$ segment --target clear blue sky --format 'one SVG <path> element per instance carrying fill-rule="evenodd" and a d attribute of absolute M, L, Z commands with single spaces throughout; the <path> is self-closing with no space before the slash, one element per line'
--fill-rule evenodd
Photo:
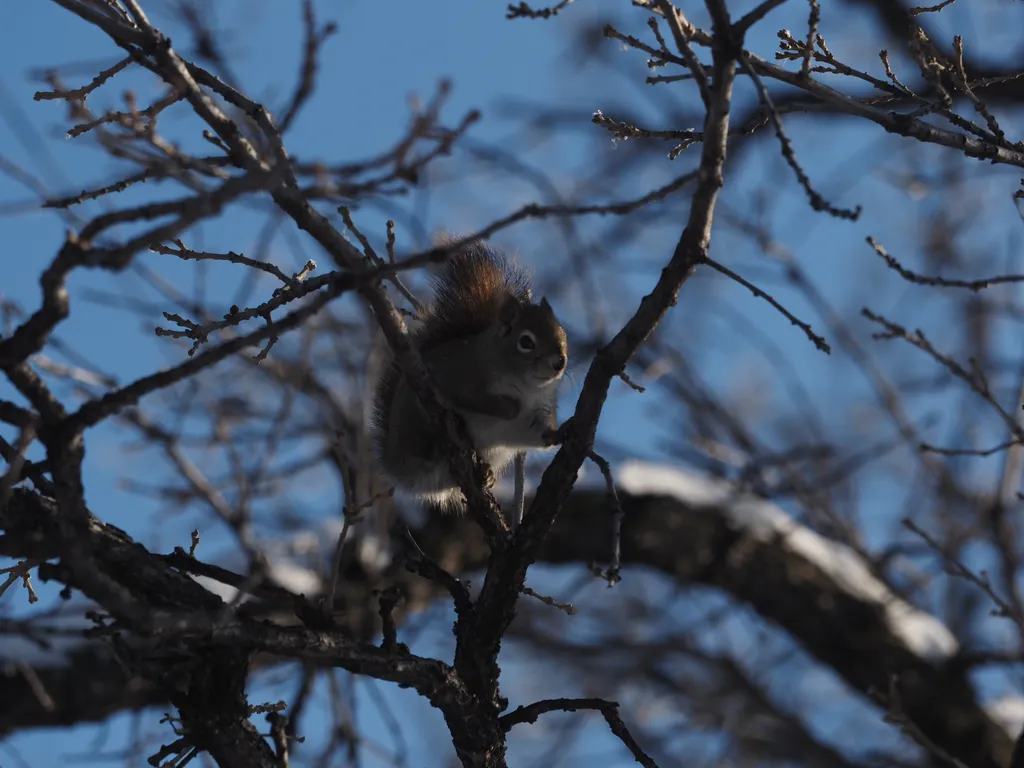
<path fill-rule="evenodd" d="M 323 52 L 318 90 L 291 135 L 289 145 L 296 156 L 342 161 L 370 156 L 398 137 L 406 125 L 408 95 L 430 96 L 441 77 L 452 77 L 455 88 L 446 113 L 451 124 L 468 109 L 481 108 L 484 118 L 471 135 L 496 143 L 516 130 L 495 107 L 509 97 L 575 108 L 586 131 L 592 112 L 632 96 L 602 70 L 574 70 L 565 52 L 575 23 L 622 3 L 582 0 L 552 21 L 506 21 L 503 4 L 462 0 L 380 2 L 317 2 L 320 18 L 337 20 L 339 31 Z M 872 260 L 863 237 L 873 233 L 912 264 L 918 232 L 905 226 L 903 212 L 928 210 L 929 200 L 911 201 L 882 181 L 872 154 L 898 140 L 869 125 L 796 122 L 790 129 L 805 167 L 834 205 L 865 206 L 862 222 L 851 224 L 812 213 L 774 147 L 764 143 L 730 174 L 724 201 L 736 211 L 748 208 L 753 187 L 772 176 L 779 191 L 774 229 L 838 306 L 849 307 L 870 297 L 873 308 L 906 323 L 942 330 L 942 316 L 917 314 L 913 294 Z M 34 102 L 32 94 L 42 86 L 30 73 L 58 64 L 84 62 L 108 65 L 118 57 L 105 36 L 50 2 L 33 2 L 6 13 L 0 33 L 0 154 L 42 179 L 51 192 L 70 193 L 107 176 L 112 167 L 101 153 L 63 138 L 65 110 L 58 102 Z M 218 4 L 219 24 L 234 31 L 227 49 L 247 91 L 274 108 L 286 99 L 298 69 L 302 23 L 297 3 L 248 0 Z M 59 327 L 62 340 L 124 381 L 164 366 L 178 354 L 139 323 L 80 299 L 86 288 L 129 291 L 137 284 L 126 278 L 76 273 L 71 282 L 73 320 Z M 0 173 L 1 293 L 31 311 L 39 304 L 38 277 L 58 248 L 65 228 L 53 214 L 29 209 L 32 193 Z M 868 400 L 863 380 L 846 364 L 816 352 L 803 336 L 762 302 L 716 277 L 700 275 L 683 292 L 713 291 L 773 339 L 822 402 Z M 156 538 L 153 505 L 120 491 L 116 480 L 140 461 L 121 454 L 116 431 L 102 427 L 89 432 L 88 502 L 107 520 L 154 546 L 181 544 L 189 526 L 164 526 Z M 532 187 L 489 177 L 445 187 L 432 202 L 431 224 L 456 231 L 473 229 L 538 196 Z M 96 728 L 19 734 L 9 741 L 33 768 L 64 765 L 70 755 L 122 749 L 132 720 L 116 717 L 95 747 Z M 654 455 L 651 404 L 616 384 L 600 434 L 642 455 Z M 417 725 L 408 731 L 411 766 L 439 765 L 450 753 L 440 716 L 411 694 L 373 683 Z M 826 10 L 825 34 L 840 57 L 879 68 L 869 20 Z M 760 363 L 755 344 L 740 351 L 730 347 L 707 354 L 706 376 L 723 387 L 740 387 Z M 503 658 L 513 706 L 530 696 L 572 695 L 571 681 L 549 677 L 563 687 L 539 687 L 512 643 Z M 531 158 L 569 192 L 574 172 L 595 145 L 581 141 L 544 148 Z M 244 250 L 251 241 L 255 217 L 238 214 L 202 228 L 203 248 Z M 749 47 L 770 59 L 776 30 L 785 26 L 803 34 L 806 4 L 791 1 L 748 38 Z M 991 203 L 997 213 L 987 241 L 1003 251 L 1019 227 L 1007 200 L 1017 173 L 1001 169 L 1006 195 Z M 666 258 L 685 218 L 686 206 L 678 205 L 678 218 L 644 237 L 638 257 L 656 265 Z M 711 255 L 738 270 L 758 260 L 749 243 L 716 229 Z M 889 533 L 897 488 L 884 482 L 866 491 L 864 508 L 889 521 L 868 527 L 871 537 Z M 1007 27 L 987 29 L 991 16 L 967 13 L 957 4 L 946 15 L 950 23 L 967 23 L 966 39 L 983 30 L 994 49 L 1013 39 Z M 361 727 L 369 738 L 389 744 L 388 729 L 364 686 L 357 700 Z M 449 620 L 440 617 L 417 643 L 417 651 L 449 654 Z M 528 222 L 498 238 L 540 266 L 544 256 L 529 251 L 534 234 Z M 778 299 L 821 331 L 823 326 L 802 300 L 774 284 Z M 589 728 L 586 755 L 617 749 L 599 721 Z M 156 2 L 143 5 L 175 42 L 188 39 Z M 520 729 L 512 740 L 512 764 L 531 747 L 529 741 L 551 731 Z M 630 179 L 631 188 L 606 190 L 609 197 L 624 197 L 664 182 L 664 178 Z M 160 273 L 181 279 L 188 271 L 154 254 L 144 255 Z M 120 78 L 93 99 L 103 107 L 132 81 Z M 533 578 L 554 592 L 567 575 L 540 569 Z M 640 54 L 622 52 L 625 70 L 642 79 L 645 70 Z M 381 232 L 382 214 L 367 210 L 360 222 Z M 75 86 L 91 77 L 88 67 L 65 78 Z M 224 294 L 228 297 L 239 272 L 226 269 Z M 302 501 L 333 509 L 330 499 L 313 494 Z M 648 271 L 632 280 L 639 291 L 657 274 Z M 601 758 L 606 766 L 631 764 L 620 748 L 617 759 Z M 647 105 L 653 127 L 698 127 L 660 125 L 657 106 Z M 0 768 L 19 765 L 0 745 Z M 756 4 L 736 1 L 730 4 L 736 17 Z M 418 244 L 409 233 L 400 233 L 400 244 L 411 250 Z M 283 266 L 303 262 L 296 253 L 281 253 Z M 849 415 L 826 412 L 828 422 L 845 423 Z M 276 700 L 291 690 L 269 687 L 267 697 Z M 680 98 L 693 99 L 689 84 L 678 84 Z M 632 29 L 644 30 L 642 14 L 634 12 Z M 0 611 L 14 610 L 10 592 Z M 305 725 L 314 732 L 321 723 L 312 717 Z M 164 728 L 148 717 L 146 728 Z M 114 757 L 96 765 L 120 765 Z M 579 309 L 567 296 L 568 313 Z M 703 12 L 692 19 L 706 27 Z"/>

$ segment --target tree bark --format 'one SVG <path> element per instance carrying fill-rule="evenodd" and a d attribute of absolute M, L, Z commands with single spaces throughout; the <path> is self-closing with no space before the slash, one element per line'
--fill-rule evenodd
<path fill-rule="evenodd" d="M 682 584 L 699 584 L 717 587 L 754 608 L 761 616 L 784 630 L 810 654 L 837 672 L 852 688 L 864 694 L 888 692 L 892 676 L 898 676 L 903 710 L 928 738 L 972 768 L 1004 768 L 1010 761 L 1014 740 L 982 709 L 964 668 L 954 659 L 937 666 L 915 654 L 891 628 L 880 605 L 849 594 L 816 564 L 779 541 L 755 536 L 733 523 L 723 509 L 695 508 L 670 497 L 620 493 L 625 513 L 622 544 L 623 562 L 654 568 Z M 5 696 L 0 703 L 0 735 L 24 728 L 100 720 L 116 711 L 167 701 L 164 695 L 140 679 L 124 680 L 94 646 L 70 654 L 67 665 L 34 669 L 56 705 L 48 712 L 32 696 L 28 681 L 13 668 L 4 673 Z M 558 564 L 606 561 L 610 557 L 611 511 L 604 491 L 578 490 L 569 497 L 538 560 Z M 478 527 L 469 519 L 437 516 L 413 533 L 417 541 L 442 567 L 457 573 L 483 568 L 488 550 Z M 45 499 L 27 492 L 0 514 L 0 524 L 9 534 L 0 538 L 0 553 L 14 557 L 46 553 Z M 378 585 L 361 579 L 357 567 L 346 574 L 340 594 L 348 626 L 366 639 L 377 631 L 376 602 L 370 592 Z M 403 574 L 410 598 L 406 610 L 446 597 L 437 586 L 410 574 Z M 95 536 L 115 536 L 104 527 Z"/>

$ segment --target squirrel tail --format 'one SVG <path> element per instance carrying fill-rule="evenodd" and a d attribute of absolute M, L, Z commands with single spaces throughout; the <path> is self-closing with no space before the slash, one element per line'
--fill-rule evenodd
<path fill-rule="evenodd" d="M 426 333 L 431 343 L 481 332 L 492 323 L 501 305 L 510 295 L 526 305 L 531 299 L 531 276 L 529 272 L 512 261 L 502 253 L 479 242 L 467 247 L 447 261 L 432 279 L 433 299 L 425 314 Z M 458 239 L 444 235 L 437 244 L 442 247 Z"/>

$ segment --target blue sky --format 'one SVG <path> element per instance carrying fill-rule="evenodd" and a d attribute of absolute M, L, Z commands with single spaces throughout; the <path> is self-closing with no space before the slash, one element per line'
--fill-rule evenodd
<path fill-rule="evenodd" d="M 520 137 L 498 106 L 510 100 L 553 103 L 578 112 L 582 131 L 601 131 L 588 123 L 592 112 L 629 101 L 648 114 L 653 127 L 662 127 L 656 102 L 642 102 L 603 69 L 577 68 L 566 55 L 574 23 L 622 4 L 582 0 L 552 21 L 505 21 L 503 4 L 459 0 L 380 2 L 317 2 L 320 19 L 335 19 L 340 30 L 324 49 L 318 90 L 288 139 L 293 155 L 340 161 L 371 156 L 399 137 L 406 124 L 411 93 L 428 99 L 440 78 L 450 77 L 455 88 L 445 113 L 449 124 L 474 107 L 484 114 L 470 136 L 495 143 Z M 848 308 L 870 299 L 872 308 L 910 326 L 924 324 L 938 336 L 949 329 L 935 302 L 922 314 L 915 290 L 893 280 L 863 241 L 871 233 L 911 264 L 921 232 L 906 224 L 935 203 L 928 195 L 914 201 L 882 180 L 877 158 L 900 140 L 871 125 L 791 121 L 789 132 L 811 177 L 833 205 L 864 205 L 865 216 L 855 224 L 813 214 L 774 146 L 763 140 L 729 176 L 723 203 L 735 212 L 750 208 L 753 191 L 770 178 L 776 190 L 773 230 L 838 306 Z M 68 193 L 110 176 L 114 168 L 100 152 L 63 137 L 65 111 L 59 102 L 32 100 L 41 83 L 29 75 L 52 65 L 86 61 L 107 66 L 118 58 L 106 37 L 50 2 L 23 3 L 14 19 L 0 28 L 0 154 L 42 179 L 51 192 Z M 59 327 L 59 337 L 124 382 L 180 359 L 180 350 L 159 342 L 141 321 L 81 299 L 89 289 L 126 293 L 138 288 L 129 276 L 77 273 L 71 278 L 72 320 Z M 234 31 L 226 48 L 247 92 L 275 108 L 287 98 L 300 62 L 301 18 L 296 6 L 266 0 L 218 4 L 220 24 Z M 772 338 L 824 405 L 826 424 L 846 424 L 850 414 L 829 412 L 828 401 L 870 401 L 864 381 L 847 362 L 820 354 L 774 310 L 718 277 L 700 273 L 684 290 L 675 319 L 686 318 L 688 291 L 714 295 Z M 38 277 L 60 245 L 65 226 L 53 214 L 31 209 L 32 192 L 0 173 L 1 295 L 32 311 L 38 304 Z M 118 480 L 126 471 L 147 469 L 144 457 L 124 456 L 116 430 L 102 426 L 88 433 L 88 501 L 105 519 L 154 546 L 171 546 L 187 536 L 188 520 L 155 523 L 156 506 L 120 490 Z M 449 180 L 431 200 L 430 223 L 454 231 L 472 230 L 539 196 L 533 186 L 496 174 L 483 174 L 460 185 Z M 599 436 L 642 456 L 657 455 L 657 403 L 615 384 Z M 687 205 L 676 200 L 663 222 L 639 238 L 625 257 L 648 268 L 624 280 L 637 297 L 653 282 L 685 220 Z M 20 734 L 9 741 L 33 768 L 62 765 L 69 755 L 90 751 L 95 728 Z M 1019 171 L 991 168 L 993 224 L 984 226 L 978 246 L 1020 254 L 1020 225 L 1008 201 Z M 704 373 L 725 388 L 763 380 L 766 372 L 755 343 L 744 349 L 710 344 L 703 352 Z M 409 754 L 449 755 L 445 732 L 437 714 L 411 694 L 373 683 L 417 725 L 409 730 Z M 827 17 L 823 31 L 843 60 L 879 69 L 870 19 L 839 13 Z M 528 159 L 570 194 L 576 172 L 602 144 L 565 139 L 538 148 Z M 960 25 L 968 41 L 982 34 L 993 51 L 1012 42 L 1007 8 L 970 14 L 955 4 L 941 22 Z M 862 496 L 869 541 L 889 535 L 903 489 L 882 476 Z M 201 229 L 202 248 L 243 250 L 251 242 L 260 218 L 238 211 Z M 791 1 L 748 37 L 748 46 L 770 59 L 777 28 L 805 29 L 805 5 Z M 628 197 L 663 183 L 696 157 L 692 153 L 601 192 L 608 199 Z M 741 272 L 759 261 L 749 242 L 716 228 L 711 255 Z M 530 222 L 499 235 L 498 242 L 517 249 L 525 260 L 542 267 L 549 255 L 529 249 L 540 237 Z M 361 725 L 369 737 L 387 743 L 388 726 L 361 682 L 357 701 Z M 795 313 L 824 330 L 806 302 L 783 284 L 765 284 Z M 147 265 L 187 288 L 191 268 L 148 253 Z M 506 666 L 513 692 L 533 686 L 513 643 Z M 447 618 L 437 618 L 416 649 L 448 649 Z M 132 718 L 114 718 L 101 751 L 115 751 L 124 744 Z M 92 98 L 104 107 L 140 77 L 127 72 Z M 214 290 L 227 299 L 241 277 L 236 268 L 214 270 Z M 176 41 L 187 39 L 157 3 L 146 5 L 152 20 Z M 307 243 L 305 253 L 282 248 L 278 263 L 292 269 L 317 252 Z M 357 219 L 366 230 L 381 233 L 385 214 L 369 208 Z M 615 748 L 598 721 L 588 729 L 595 752 Z M 573 576 L 546 568 L 533 576 L 552 590 Z M 624 71 L 639 79 L 645 75 L 642 56 L 622 52 Z M 580 298 L 567 291 L 558 310 L 579 323 Z M 336 508 L 327 491 L 301 500 L 312 510 Z M 399 246 L 408 252 L 423 244 L 411 232 L 399 232 Z M 513 756 L 539 734 L 514 731 Z M 92 77 L 88 68 L 64 77 L 75 86 Z M 624 320 L 636 301 L 611 308 L 614 319 Z M 921 162 L 939 164 L 942 151 L 925 150 Z M 594 222 L 579 223 L 585 238 L 598 236 Z M 679 99 L 694 99 L 688 85 L 678 83 Z M 731 3 L 736 17 L 756 3 Z M 636 12 L 631 29 L 641 34 L 644 19 Z M 268 683 L 268 699 L 288 695 Z M 563 689 L 535 691 L 544 695 L 572 695 Z M 0 742 L 0 767 L 11 760 Z M 693 12 L 693 21 L 706 27 L 704 14 Z M 716 319 L 703 332 L 713 337 Z"/>

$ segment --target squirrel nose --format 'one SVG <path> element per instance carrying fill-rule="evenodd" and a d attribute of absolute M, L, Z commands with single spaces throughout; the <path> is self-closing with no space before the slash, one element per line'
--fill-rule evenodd
<path fill-rule="evenodd" d="M 552 365 L 555 371 L 558 372 L 562 371 L 564 368 L 566 363 L 566 359 L 565 355 L 560 354 L 553 360 Z"/>

